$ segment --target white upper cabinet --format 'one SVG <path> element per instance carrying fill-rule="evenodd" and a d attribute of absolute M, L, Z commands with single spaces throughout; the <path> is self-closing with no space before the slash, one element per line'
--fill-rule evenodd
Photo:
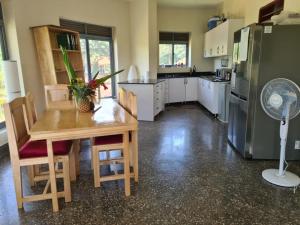
<path fill-rule="evenodd" d="M 204 44 L 204 57 L 208 58 L 209 57 L 216 57 L 230 55 L 232 54 L 233 46 L 233 42 L 234 32 L 242 28 L 243 26 L 243 20 L 241 19 L 228 19 L 227 21 L 219 25 L 213 29 L 205 33 Z"/>

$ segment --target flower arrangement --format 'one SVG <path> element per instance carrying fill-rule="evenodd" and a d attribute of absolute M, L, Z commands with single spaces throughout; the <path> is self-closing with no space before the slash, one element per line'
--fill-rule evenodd
<path fill-rule="evenodd" d="M 63 56 L 63 61 L 68 75 L 69 81 L 69 88 L 75 98 L 79 111 L 83 112 L 87 112 L 91 110 L 91 104 L 95 98 L 96 94 L 96 89 L 101 87 L 99 86 L 102 86 L 106 91 L 107 87 L 105 84 L 105 81 L 118 74 L 124 71 L 125 70 L 120 70 L 109 75 L 107 75 L 101 78 L 97 78 L 99 74 L 99 70 L 93 77 L 94 78 L 87 83 L 86 83 L 80 78 L 78 78 L 72 65 L 70 62 L 67 51 L 64 47 L 60 46 L 61 51 Z"/>

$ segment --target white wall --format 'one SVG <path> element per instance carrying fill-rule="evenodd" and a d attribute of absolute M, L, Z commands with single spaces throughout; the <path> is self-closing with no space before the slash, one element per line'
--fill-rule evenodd
<path fill-rule="evenodd" d="M 214 63 L 212 59 L 205 59 L 203 56 L 204 38 L 204 34 L 207 30 L 207 23 L 209 18 L 213 16 L 217 13 L 217 8 L 181 8 L 163 7 L 158 7 L 158 31 L 181 32 L 189 32 L 191 36 L 190 37 L 190 44 L 191 66 L 196 65 L 198 71 L 211 71 L 214 67 Z M 180 72 L 189 71 L 189 68 L 158 68 L 159 72 Z"/>
<path fill-rule="evenodd" d="M 149 9 L 148 7 L 149 15 L 149 68 L 150 76 L 151 78 L 155 78 L 157 77 L 158 63 L 158 36 L 159 38 L 157 23 L 157 11 L 158 7 L 157 4 L 157 0 L 150 0 L 149 3 Z"/>
<path fill-rule="evenodd" d="M 131 63 L 130 42 L 129 23 L 129 5 L 127 1 L 111 0 L 91 0 L 87 1 L 77 0 L 53 0 L 49 1 L 31 0 L 3 0 L 4 18 L 7 31 L 9 51 L 12 59 L 17 60 L 19 64 L 19 72 L 21 77 L 24 81 L 24 87 L 23 94 L 28 91 L 32 92 L 36 99 L 38 113 L 44 109 L 44 94 L 42 81 L 39 70 L 32 33 L 29 27 L 48 24 L 59 25 L 59 17 L 63 18 L 95 24 L 114 27 L 115 35 L 115 45 L 117 54 L 115 54 L 116 60 L 116 69 L 127 69 L 119 79 L 125 79 L 125 76 Z"/>
<path fill-rule="evenodd" d="M 138 76 L 142 77 L 149 69 L 149 30 L 148 17 L 149 19 L 148 10 L 148 0 L 131 0 L 130 3 L 130 23 L 132 54 L 132 62 L 137 68 Z"/>

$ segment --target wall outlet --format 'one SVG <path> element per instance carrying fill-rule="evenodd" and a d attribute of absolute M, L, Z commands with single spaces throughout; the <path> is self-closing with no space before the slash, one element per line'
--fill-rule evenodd
<path fill-rule="evenodd" d="M 300 150 L 300 140 L 296 140 L 295 143 L 295 148 L 296 150 Z"/>

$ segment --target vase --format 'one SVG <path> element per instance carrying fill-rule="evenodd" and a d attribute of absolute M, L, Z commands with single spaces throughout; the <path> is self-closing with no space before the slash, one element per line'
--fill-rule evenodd
<path fill-rule="evenodd" d="M 91 107 L 90 100 L 87 98 L 81 98 L 76 100 L 77 110 L 80 112 L 84 113 L 89 112 L 91 111 Z"/>

